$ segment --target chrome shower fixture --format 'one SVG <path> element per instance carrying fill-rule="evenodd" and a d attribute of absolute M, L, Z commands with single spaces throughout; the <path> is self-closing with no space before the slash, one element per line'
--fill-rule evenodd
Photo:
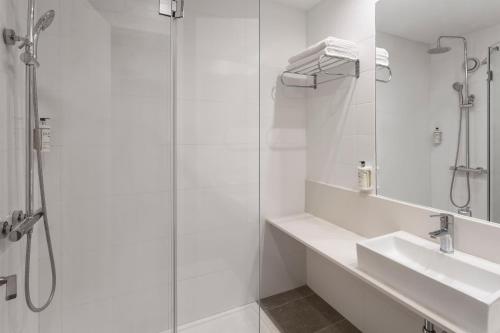
<path fill-rule="evenodd" d="M 11 29 L 3 29 L 3 38 L 6 45 L 14 45 L 18 42 L 20 42 L 19 49 L 26 49 L 20 56 L 21 61 L 27 65 L 34 65 L 39 66 L 37 59 L 38 42 L 41 32 L 46 30 L 52 23 L 55 17 L 55 10 L 50 10 L 43 14 L 40 18 L 35 25 L 32 30 L 33 32 L 32 36 L 21 37 L 16 34 L 15 30 Z"/>
<path fill-rule="evenodd" d="M 55 12 L 54 10 L 50 10 L 43 14 L 37 22 L 33 30 L 34 55 L 36 60 L 38 41 L 41 32 L 46 30 L 51 24 L 53 21 L 55 17 Z"/>
<path fill-rule="evenodd" d="M 449 52 L 452 48 L 447 46 L 441 46 L 441 39 L 448 37 L 449 36 L 440 36 L 437 40 L 436 47 L 428 49 L 427 53 L 430 54 L 441 54 Z"/>
<path fill-rule="evenodd" d="M 451 50 L 451 47 L 442 47 L 440 44 L 440 42 L 438 42 L 437 46 L 434 48 L 429 49 L 427 52 L 430 54 L 442 54 L 447 52 Z"/>
<path fill-rule="evenodd" d="M 480 67 L 482 64 L 482 62 L 476 57 L 469 57 L 467 60 L 467 71 L 470 73 L 476 72 Z M 465 67 L 465 64 L 464 65 Z"/>
<path fill-rule="evenodd" d="M 26 235 L 25 278 L 25 298 L 28 308 L 34 312 L 40 312 L 46 309 L 52 302 L 56 289 L 56 268 L 49 227 L 48 214 L 44 181 L 41 140 L 40 116 L 38 110 L 37 68 L 39 64 L 37 60 L 37 50 L 39 37 L 42 31 L 46 30 L 54 20 L 55 10 L 50 10 L 43 14 L 35 25 L 36 0 L 28 0 L 27 37 L 19 37 L 13 29 L 4 29 L 3 34 L 5 44 L 12 46 L 19 42 L 18 48 L 24 50 L 19 59 L 25 64 L 26 75 L 25 90 L 26 99 L 25 128 L 26 162 L 25 175 L 25 211 L 15 210 L 10 221 L 1 222 L 1 231 L 0 235 L 3 239 L 6 235 L 10 241 L 15 242 L 19 241 Z M 34 227 L 42 219 L 50 262 L 52 280 L 50 293 L 47 299 L 42 305 L 38 306 L 33 303 L 30 290 L 31 256 L 31 249 Z M 34 209 L 35 201 L 34 191 L 35 175 L 35 163 L 37 171 L 39 189 L 40 209 Z"/>
<path fill-rule="evenodd" d="M 450 202 L 460 211 L 466 209 L 470 209 L 471 196 L 470 173 L 470 110 L 473 106 L 474 100 L 474 96 L 469 94 L 469 81 L 468 72 L 476 70 L 479 66 L 479 60 L 468 57 L 468 50 L 466 37 L 461 36 L 440 36 L 437 40 L 436 47 L 428 50 L 428 54 L 441 54 L 450 51 L 452 47 L 445 47 L 441 46 L 441 39 L 450 39 L 461 40 L 463 43 L 463 61 L 462 66 L 464 75 L 464 79 L 463 83 L 457 82 L 453 83 L 452 87 L 459 93 L 459 115 L 458 138 L 456 148 L 454 163 L 451 169 L 453 170 L 452 175 L 449 193 Z M 466 191 L 467 194 L 466 199 L 463 203 L 457 203 L 454 192 L 457 173 L 459 169 L 459 161 L 460 157 L 462 140 L 464 141 L 464 151 L 465 155 L 464 159 Z M 462 137 L 463 123 L 465 123 L 465 134 L 463 140 Z M 474 62 L 472 68 L 468 67 L 470 59 Z"/>
<path fill-rule="evenodd" d="M 38 20 L 34 28 L 34 34 L 37 35 L 42 31 L 46 30 L 51 24 L 53 22 L 55 15 L 55 11 L 53 10 L 49 10 Z"/>

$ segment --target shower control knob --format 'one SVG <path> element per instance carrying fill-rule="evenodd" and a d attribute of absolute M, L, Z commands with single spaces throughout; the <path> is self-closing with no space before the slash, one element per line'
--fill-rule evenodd
<path fill-rule="evenodd" d="M 4 222 L 0 222 L 0 239 L 2 239 L 6 238 L 10 230 L 9 225 L 10 224 L 6 221 L 2 221 Z"/>
<path fill-rule="evenodd" d="M 12 225 L 15 225 L 20 222 L 23 221 L 25 216 L 24 215 L 23 211 L 19 210 L 15 210 L 14 212 L 13 210 L 11 217 L 12 221 Z"/>

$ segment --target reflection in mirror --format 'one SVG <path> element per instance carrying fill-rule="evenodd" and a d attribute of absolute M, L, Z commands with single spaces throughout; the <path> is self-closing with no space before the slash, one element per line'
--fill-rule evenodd
<path fill-rule="evenodd" d="M 496 72 L 500 76 L 500 0 L 485 0 L 479 3 L 469 0 L 379 0 L 376 6 L 377 50 L 377 132 L 378 194 L 384 196 L 479 218 L 500 222 L 500 180 L 500 84 L 496 78 Z"/>

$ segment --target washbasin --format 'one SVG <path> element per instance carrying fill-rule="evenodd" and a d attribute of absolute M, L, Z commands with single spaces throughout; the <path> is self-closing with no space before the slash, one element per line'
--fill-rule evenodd
<path fill-rule="evenodd" d="M 400 231 L 375 238 L 364 240 L 357 243 L 358 266 L 363 271 L 379 281 L 387 285 L 467 332 L 476 333 L 500 333 L 500 265 L 457 251 L 452 254 L 447 254 L 440 252 L 440 245 L 408 233 Z"/>

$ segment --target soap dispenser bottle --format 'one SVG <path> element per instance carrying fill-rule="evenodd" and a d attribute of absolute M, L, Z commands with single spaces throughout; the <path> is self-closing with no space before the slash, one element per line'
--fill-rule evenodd
<path fill-rule="evenodd" d="M 443 134 L 440 128 L 436 126 L 433 132 L 433 144 L 436 145 L 440 145 L 442 142 L 442 138 Z"/>
<path fill-rule="evenodd" d="M 369 166 L 367 166 L 365 161 L 360 161 L 360 165 L 358 167 L 358 182 L 359 190 L 362 192 L 368 192 L 372 190 L 372 168 Z"/>

